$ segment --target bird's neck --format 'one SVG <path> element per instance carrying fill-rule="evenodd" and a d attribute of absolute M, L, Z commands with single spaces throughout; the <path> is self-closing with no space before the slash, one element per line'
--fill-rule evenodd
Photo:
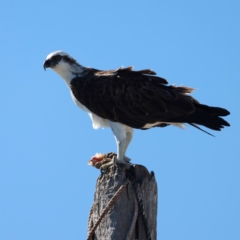
<path fill-rule="evenodd" d="M 62 64 L 62 65 L 55 67 L 53 70 L 57 72 L 64 80 L 69 87 L 70 85 L 70 84 L 73 78 L 76 77 L 81 76 L 85 68 L 79 64 L 75 64 L 71 65 L 67 64 Z"/>

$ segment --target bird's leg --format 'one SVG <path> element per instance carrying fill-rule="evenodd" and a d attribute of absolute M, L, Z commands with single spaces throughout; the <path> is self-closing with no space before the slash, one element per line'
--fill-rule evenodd
<path fill-rule="evenodd" d="M 128 158 L 125 154 L 128 147 L 132 139 L 133 132 L 133 128 L 128 127 L 127 131 L 128 129 L 128 132 L 126 134 L 126 141 L 125 145 L 124 158 L 125 161 L 130 162 L 131 160 L 131 158 Z"/>
<path fill-rule="evenodd" d="M 126 142 L 126 138 L 118 138 L 116 135 L 115 137 L 117 145 L 117 157 L 115 157 L 115 163 L 122 164 L 126 164 L 127 162 L 125 160 L 125 156 Z"/>
<path fill-rule="evenodd" d="M 132 135 L 133 129 L 120 123 L 116 122 L 110 122 L 109 120 L 109 125 L 110 125 L 115 137 L 117 145 L 117 157 L 114 157 L 111 162 L 108 163 L 107 166 L 108 167 L 114 164 L 124 164 L 128 166 L 129 164 L 130 159 L 125 156 L 125 153 L 128 146 L 132 138 Z M 102 169 L 106 169 L 104 164 L 104 166 L 101 167 Z"/>

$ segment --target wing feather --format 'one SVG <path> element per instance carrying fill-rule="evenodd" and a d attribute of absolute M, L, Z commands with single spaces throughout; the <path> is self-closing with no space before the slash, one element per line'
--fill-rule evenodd
<path fill-rule="evenodd" d="M 70 86 L 73 94 L 78 101 L 85 106 L 92 112 L 98 116 L 113 121 L 117 121 L 132 127 L 141 129 L 148 123 L 152 123 L 159 122 L 158 126 L 165 126 L 168 122 L 197 124 L 202 125 L 215 130 L 218 130 L 224 126 L 230 125 L 218 116 L 225 116 L 230 113 L 223 108 L 211 107 L 201 104 L 189 95 L 194 89 L 182 86 L 178 87 L 165 85 L 169 83 L 163 78 L 156 76 L 156 73 L 148 69 L 138 71 L 134 71 L 130 68 L 120 68 L 116 70 L 106 71 L 101 71 L 94 69 L 88 69 L 84 75 L 73 79 Z"/>

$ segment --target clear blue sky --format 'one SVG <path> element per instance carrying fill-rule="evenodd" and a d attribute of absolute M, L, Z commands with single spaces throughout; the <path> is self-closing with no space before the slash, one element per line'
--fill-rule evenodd
<path fill-rule="evenodd" d="M 94 195 L 95 185 L 99 172 L 86 163 L 97 152 L 116 151 L 115 141 L 110 130 L 93 130 L 89 116 L 75 106 L 71 99 L 69 91 L 61 78 L 51 70 L 44 71 L 42 66 L 45 58 L 50 52 L 61 49 L 73 55 L 82 65 L 102 69 L 112 69 L 124 66 L 134 65 L 135 69 L 150 68 L 173 84 L 190 86 L 198 89 L 193 95 L 202 103 L 227 108 L 232 114 L 226 118 L 232 125 L 221 132 L 211 132 L 217 137 L 212 137 L 190 126 L 183 130 L 173 127 L 143 131 L 135 131 L 128 153 L 133 162 L 144 165 L 155 172 L 158 184 L 158 239 L 171 240 L 236 240 L 240 239 L 240 159 L 239 100 L 240 78 L 240 1 L 207 1 L 89 1 L 8 1 L 1 2 L 0 17 L 1 36 L 0 41 L 1 91 L 0 100 L 0 240 L 74 240 L 85 239 L 87 235 L 87 219 Z"/>

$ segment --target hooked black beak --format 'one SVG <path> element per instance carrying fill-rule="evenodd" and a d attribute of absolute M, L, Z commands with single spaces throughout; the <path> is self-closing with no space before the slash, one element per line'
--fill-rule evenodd
<path fill-rule="evenodd" d="M 47 68 L 51 67 L 51 61 L 49 60 L 47 60 L 45 61 L 43 67 L 45 71 L 46 69 Z"/>

